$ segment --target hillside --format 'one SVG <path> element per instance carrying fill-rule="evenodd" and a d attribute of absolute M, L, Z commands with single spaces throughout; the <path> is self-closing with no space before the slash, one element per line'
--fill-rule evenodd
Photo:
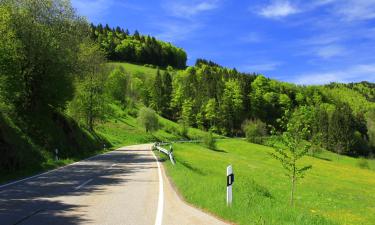
<path fill-rule="evenodd" d="M 186 201 L 228 220 L 240 224 L 355 224 L 362 225 L 375 223 L 374 210 L 375 182 L 375 160 L 368 161 L 370 169 L 364 169 L 359 166 L 360 159 L 356 159 L 327 152 L 323 152 L 313 157 L 309 156 L 302 160 L 299 164 L 312 164 L 312 170 L 307 173 L 305 178 L 298 183 L 296 195 L 296 208 L 289 207 L 290 184 L 281 165 L 268 154 L 274 150 L 268 147 L 250 143 L 240 140 L 220 140 L 216 151 L 194 144 L 174 144 L 174 153 L 177 162 L 174 167 L 170 162 L 165 162 L 168 174 Z M 227 165 L 233 165 L 235 180 L 233 187 L 233 204 L 231 208 L 226 207 L 225 196 L 226 191 L 225 182 L 225 173 Z"/>

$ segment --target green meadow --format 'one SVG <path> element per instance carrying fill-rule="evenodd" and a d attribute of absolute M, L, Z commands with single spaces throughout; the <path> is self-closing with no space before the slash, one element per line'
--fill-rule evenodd
<path fill-rule="evenodd" d="M 366 225 L 375 224 L 375 161 L 369 161 L 367 170 L 360 168 L 358 163 L 359 159 L 341 156 L 328 152 L 324 152 L 314 157 L 307 156 L 300 162 L 305 165 L 311 164 L 313 168 L 307 173 L 305 178 L 298 182 L 296 192 L 296 205 L 293 209 L 289 204 L 290 183 L 279 162 L 268 155 L 273 149 L 265 146 L 249 143 L 243 140 L 219 140 L 217 150 L 210 150 L 198 144 L 174 144 L 174 152 L 177 163 L 173 167 L 169 161 L 165 162 L 168 174 L 186 201 L 229 221 L 239 224 L 326 224 L 341 224 Z M 235 182 L 233 186 L 233 207 L 226 207 L 226 166 L 233 165 L 235 176 Z"/>

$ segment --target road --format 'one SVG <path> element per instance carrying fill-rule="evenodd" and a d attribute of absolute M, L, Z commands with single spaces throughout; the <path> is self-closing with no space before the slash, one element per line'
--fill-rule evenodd
<path fill-rule="evenodd" d="M 181 200 L 175 192 L 166 176 L 162 165 L 158 163 L 155 156 L 151 150 L 151 145 L 138 145 L 121 148 L 115 151 L 93 157 L 77 163 L 11 184 L 0 186 L 0 225 L 26 224 L 30 225 L 65 224 L 136 225 L 184 225 L 192 224 L 196 225 L 227 224 L 188 205 Z"/>

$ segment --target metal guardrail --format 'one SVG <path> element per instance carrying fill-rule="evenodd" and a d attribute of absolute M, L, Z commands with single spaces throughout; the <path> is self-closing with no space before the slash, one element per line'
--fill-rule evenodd
<path fill-rule="evenodd" d="M 173 151 L 171 147 L 171 151 L 169 151 L 166 149 L 161 147 L 161 146 L 170 145 L 170 143 L 155 143 L 153 147 L 158 150 L 158 151 L 163 153 L 167 155 L 169 158 L 172 164 L 175 165 L 175 161 L 173 155 Z"/>

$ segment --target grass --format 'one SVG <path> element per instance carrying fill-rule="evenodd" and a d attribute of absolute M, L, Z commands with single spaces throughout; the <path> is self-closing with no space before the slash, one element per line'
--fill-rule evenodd
<path fill-rule="evenodd" d="M 195 128 L 189 128 L 187 135 L 189 137 L 184 137 L 180 135 L 181 126 L 176 123 L 161 117 L 159 117 L 160 128 L 158 131 L 151 133 L 147 133 L 143 127 L 141 127 L 137 121 L 137 118 L 126 113 L 126 112 L 116 105 L 112 105 L 115 114 L 104 123 L 99 125 L 96 130 L 98 134 L 99 134 L 108 140 L 114 147 L 118 147 L 135 144 L 148 143 L 158 141 L 169 141 L 182 140 L 187 138 L 191 139 L 200 139 L 207 133 Z M 216 137 L 220 137 L 217 134 Z"/>
<path fill-rule="evenodd" d="M 116 66 L 120 66 L 124 68 L 125 70 L 126 71 L 133 75 L 136 75 L 141 73 L 148 76 L 153 77 L 156 75 L 157 69 L 155 68 L 145 67 L 145 66 L 128 63 L 122 62 L 111 62 L 107 65 L 118 67 Z"/>
<path fill-rule="evenodd" d="M 246 142 L 242 140 L 227 139 L 218 141 L 218 150 L 214 151 L 197 144 L 175 144 L 174 153 L 177 162 L 176 166 L 172 166 L 169 161 L 165 162 L 168 174 L 172 179 L 178 189 L 188 202 L 213 213 L 223 218 L 238 224 L 352 224 L 360 225 L 365 224 L 375 224 L 375 172 L 368 169 L 362 169 L 357 166 L 358 159 L 342 156 L 338 156 L 329 152 L 324 152 L 318 157 L 307 157 L 303 160 L 302 164 L 311 164 L 314 168 L 297 184 L 296 201 L 296 208 L 289 208 L 289 201 L 290 183 L 279 163 L 267 154 L 273 150 L 271 148 Z M 235 175 L 233 207 L 229 208 L 225 204 L 226 182 L 226 168 L 229 164 L 233 165 Z M 368 160 L 370 165 L 374 165 L 372 160 Z"/>

